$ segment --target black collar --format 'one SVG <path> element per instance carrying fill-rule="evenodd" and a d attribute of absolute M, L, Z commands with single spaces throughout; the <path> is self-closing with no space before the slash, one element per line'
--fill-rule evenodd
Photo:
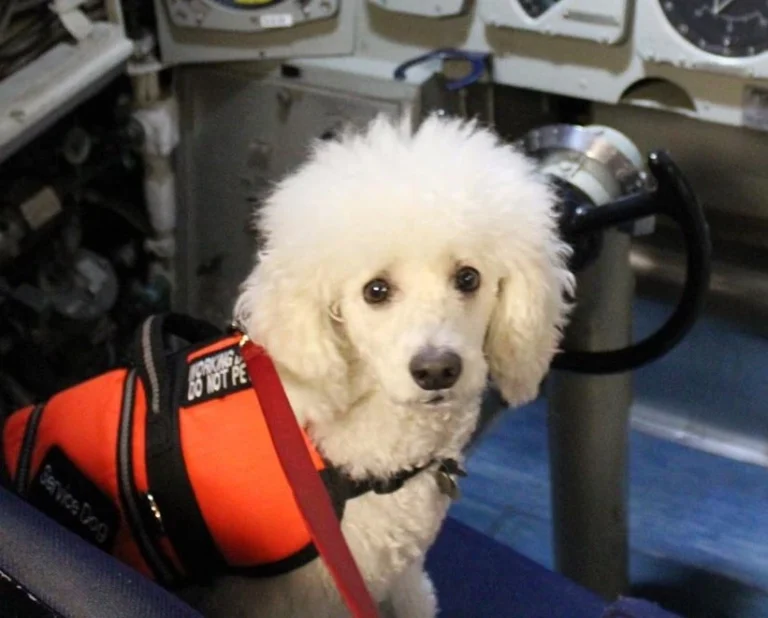
<path fill-rule="evenodd" d="M 435 471 L 452 476 L 466 476 L 466 472 L 462 469 L 456 460 L 450 459 L 434 459 L 424 465 L 400 471 L 391 476 L 384 478 L 371 477 L 358 480 L 353 479 L 332 468 L 331 478 L 326 481 L 333 485 L 334 493 L 345 500 L 350 500 L 371 492 L 381 495 L 391 494 L 402 488 L 406 482 L 434 465 L 439 464 Z"/>

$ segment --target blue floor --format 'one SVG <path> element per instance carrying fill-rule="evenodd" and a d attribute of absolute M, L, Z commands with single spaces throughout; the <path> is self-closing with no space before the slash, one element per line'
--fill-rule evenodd
<path fill-rule="evenodd" d="M 729 460 L 635 432 L 631 439 L 630 491 L 631 565 L 633 593 L 654 600 L 688 618 L 768 618 L 768 469 Z M 541 400 L 525 408 L 504 414 L 488 431 L 468 461 L 469 477 L 462 481 L 463 498 L 452 508 L 454 517 L 508 545 L 537 562 L 552 568 L 552 557 L 545 400 Z"/>
<path fill-rule="evenodd" d="M 749 332 L 735 324 L 704 315 L 678 346 L 662 358 L 634 372 L 634 388 L 636 396 L 635 421 L 641 420 L 649 412 L 654 415 L 661 413 L 665 418 L 661 425 L 679 430 L 688 436 L 698 436 L 728 446 L 728 450 L 734 457 L 768 465 L 768 356 L 768 338 Z M 637 300 L 633 311 L 636 340 L 656 330 L 673 310 L 666 304 L 646 300 Z"/>

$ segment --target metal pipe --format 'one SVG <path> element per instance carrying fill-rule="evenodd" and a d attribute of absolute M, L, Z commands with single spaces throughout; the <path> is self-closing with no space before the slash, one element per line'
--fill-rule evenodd
<path fill-rule="evenodd" d="M 614 599 L 626 591 L 628 584 L 627 461 L 629 414 L 632 397 L 632 379 L 630 373 L 602 376 L 553 371 L 549 386 L 549 429 L 555 559 L 558 570 L 566 576 L 606 598 Z M 631 237 L 619 232 L 605 232 L 603 248 L 599 258 L 579 275 L 576 308 L 565 336 L 564 347 L 590 351 L 624 347 L 631 342 L 631 313 L 634 283 L 629 261 Z"/>

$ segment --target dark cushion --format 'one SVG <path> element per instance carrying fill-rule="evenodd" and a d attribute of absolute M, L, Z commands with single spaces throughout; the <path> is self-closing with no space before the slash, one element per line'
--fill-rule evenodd
<path fill-rule="evenodd" d="M 33 508 L 6 490 L 0 488 L 0 572 L 5 573 L 4 585 L 0 587 L 0 617 L 5 618 L 15 616 L 33 617 L 62 616 L 66 618 L 137 618 L 201 618 L 201 615 L 155 584 L 100 550 L 95 548 Z"/>

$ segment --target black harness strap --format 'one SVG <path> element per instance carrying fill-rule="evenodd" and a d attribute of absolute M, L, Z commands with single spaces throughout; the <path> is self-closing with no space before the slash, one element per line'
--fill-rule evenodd
<path fill-rule="evenodd" d="M 182 451 L 179 422 L 179 406 L 184 392 L 182 376 L 186 375 L 186 350 L 171 361 L 164 345 L 169 334 L 176 335 L 195 343 L 221 333 L 205 323 L 172 314 L 151 324 L 151 331 L 145 331 L 141 344 L 140 365 L 147 388 L 159 387 L 161 392 L 154 397 L 161 404 L 154 410 L 148 405 L 146 429 L 147 441 L 147 472 L 150 491 L 162 516 L 163 528 L 183 565 L 189 580 L 196 583 L 207 583 L 215 575 L 226 571 L 226 562 L 213 539 L 204 519 L 187 472 Z"/>
<path fill-rule="evenodd" d="M 137 379 L 137 371 L 130 371 L 126 377 L 119 423 L 116 460 L 119 498 L 122 506 L 127 524 L 143 558 L 161 585 L 171 587 L 179 580 L 179 574 L 171 562 L 158 547 L 155 541 L 158 535 L 156 523 L 151 512 L 148 512 L 145 496 L 141 496 L 137 490 L 135 480 L 133 454 L 134 414 Z"/>
<path fill-rule="evenodd" d="M 38 404 L 33 409 L 29 417 L 25 430 L 16 470 L 15 489 L 19 495 L 25 496 L 29 486 L 31 471 L 31 463 L 36 441 L 37 433 L 45 408 L 45 404 Z"/>

